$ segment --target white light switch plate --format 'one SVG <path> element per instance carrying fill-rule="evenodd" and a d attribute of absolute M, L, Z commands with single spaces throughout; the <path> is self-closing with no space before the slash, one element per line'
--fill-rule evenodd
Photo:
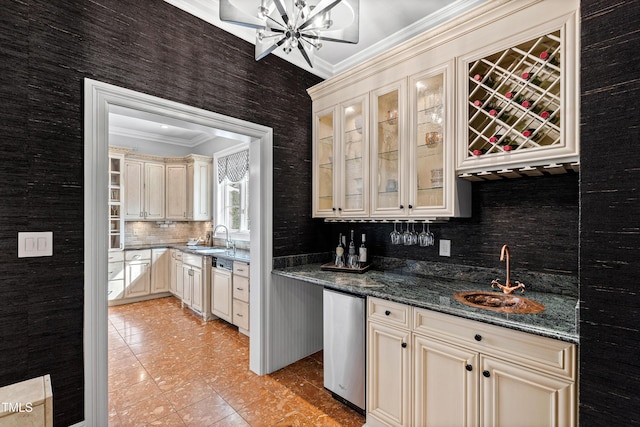
<path fill-rule="evenodd" d="M 52 256 L 53 254 L 53 232 L 18 232 L 18 258 Z"/>
<path fill-rule="evenodd" d="M 450 257 L 451 255 L 451 241 L 449 240 L 440 240 L 439 255 L 441 256 L 445 256 Z"/>

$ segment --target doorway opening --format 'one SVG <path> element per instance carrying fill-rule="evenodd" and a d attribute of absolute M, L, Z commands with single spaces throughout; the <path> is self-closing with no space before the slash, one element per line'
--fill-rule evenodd
<path fill-rule="evenodd" d="M 107 299 L 106 284 L 108 275 L 107 266 L 108 231 L 108 173 L 109 113 L 110 109 L 121 107 L 148 113 L 161 115 L 174 120 L 182 120 L 199 125 L 214 128 L 233 136 L 248 139 L 250 154 L 250 203 L 255 208 L 250 211 L 251 231 L 251 247 L 250 282 L 257 284 L 250 294 L 250 331 L 250 369 L 260 375 L 266 373 L 266 305 L 272 262 L 272 213 L 273 130 L 267 127 L 93 80 L 85 78 L 84 145 L 85 169 L 84 175 L 85 191 L 84 260 L 85 264 L 84 313 L 85 422 L 89 425 L 100 425 L 106 421 L 108 412 L 107 395 Z"/>

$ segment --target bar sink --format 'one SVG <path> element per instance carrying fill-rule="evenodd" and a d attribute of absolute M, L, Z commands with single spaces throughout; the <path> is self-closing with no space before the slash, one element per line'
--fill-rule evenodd
<path fill-rule="evenodd" d="M 459 292 L 453 295 L 456 300 L 471 307 L 480 308 L 508 313 L 521 314 L 532 314 L 539 313 L 545 310 L 544 305 L 524 297 L 508 294 L 494 292 L 480 291 L 468 291 L 464 292 Z"/>

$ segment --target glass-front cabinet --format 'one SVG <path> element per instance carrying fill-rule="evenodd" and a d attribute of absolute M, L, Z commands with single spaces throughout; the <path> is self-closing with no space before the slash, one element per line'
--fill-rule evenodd
<path fill-rule="evenodd" d="M 368 104 L 366 96 L 362 96 L 325 110 L 315 113 L 313 165 L 314 174 L 313 185 L 313 216 L 323 218 L 360 217 L 368 215 L 368 151 L 367 126 Z"/>
<path fill-rule="evenodd" d="M 371 93 L 372 111 L 372 163 L 371 167 L 372 175 L 372 216 L 379 217 L 387 217 L 401 215 L 405 212 L 405 194 L 406 181 L 403 176 L 403 160 L 406 148 L 403 144 L 406 124 L 406 116 L 404 111 L 406 87 L 406 80 L 401 81 L 376 90 Z"/>

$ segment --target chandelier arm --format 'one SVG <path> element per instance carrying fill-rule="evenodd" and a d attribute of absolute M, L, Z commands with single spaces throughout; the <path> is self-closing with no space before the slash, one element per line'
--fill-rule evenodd
<path fill-rule="evenodd" d="M 298 48 L 300 52 L 310 67 L 313 68 L 313 65 L 302 43 L 298 43 Z"/>
<path fill-rule="evenodd" d="M 247 14 L 236 7 L 228 0 L 220 0 L 219 14 L 220 20 L 242 26 L 257 29 L 266 29 L 267 27 L 264 21 L 258 18 Z"/>
<path fill-rule="evenodd" d="M 353 40 L 346 39 L 342 38 L 338 38 L 322 36 L 312 36 L 305 34 L 304 36 L 311 39 L 318 40 L 333 42 L 352 44 L 357 44 L 358 40 L 353 41 Z"/>
<path fill-rule="evenodd" d="M 313 22 L 317 16 L 328 12 L 336 6 L 345 0 L 321 0 L 315 8 L 311 12 L 305 21 L 299 26 L 299 30 L 303 30 L 313 23 Z"/>
<path fill-rule="evenodd" d="M 289 24 L 289 18 L 287 13 L 286 6 L 284 3 L 284 0 L 274 0 L 274 2 L 286 26 L 290 25 Z"/>
<path fill-rule="evenodd" d="M 259 52 L 258 49 L 258 45 L 256 45 L 255 60 L 257 61 L 263 58 L 272 52 L 283 44 L 287 38 L 283 36 L 280 40 L 273 44 L 263 51 Z"/>

